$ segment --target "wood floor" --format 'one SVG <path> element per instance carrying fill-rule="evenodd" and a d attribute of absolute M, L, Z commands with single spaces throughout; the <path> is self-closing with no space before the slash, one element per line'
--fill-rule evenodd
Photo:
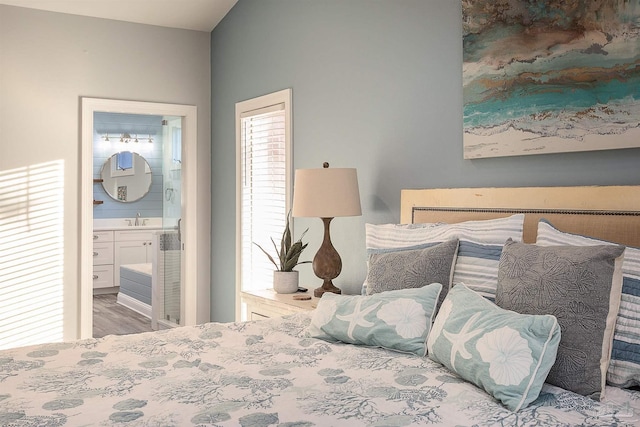
<path fill-rule="evenodd" d="M 93 298 L 93 338 L 99 338 L 109 334 L 118 335 L 124 335 L 151 331 L 151 321 L 144 316 L 117 303 L 116 300 L 117 294 L 105 294 L 103 295 L 95 295 Z"/>

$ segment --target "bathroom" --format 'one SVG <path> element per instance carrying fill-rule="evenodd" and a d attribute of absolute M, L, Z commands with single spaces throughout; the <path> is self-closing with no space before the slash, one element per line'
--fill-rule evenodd
<path fill-rule="evenodd" d="M 181 267 L 180 230 L 182 169 L 181 164 L 182 143 L 181 117 L 95 112 L 93 136 L 93 282 L 94 304 L 111 296 L 116 304 L 114 312 L 123 313 L 122 308 L 130 309 L 146 326 L 140 330 L 168 327 L 180 324 Z M 130 333 L 139 331 L 127 329 L 129 325 L 116 325 L 111 322 L 109 333 Z M 94 312 L 94 325 L 100 325 L 101 319 L 96 316 L 106 316 L 103 311 Z M 122 324 L 130 321 L 127 315 Z"/>

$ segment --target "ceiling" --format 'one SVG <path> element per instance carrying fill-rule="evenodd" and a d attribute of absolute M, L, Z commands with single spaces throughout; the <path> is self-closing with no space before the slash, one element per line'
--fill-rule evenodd
<path fill-rule="evenodd" d="M 72 14 L 168 27 L 210 32 L 216 26 L 235 4 L 239 0 L 0 0 L 0 4 Z"/>

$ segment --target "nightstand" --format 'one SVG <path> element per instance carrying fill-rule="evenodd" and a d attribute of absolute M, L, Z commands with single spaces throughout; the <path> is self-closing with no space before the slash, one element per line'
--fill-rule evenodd
<path fill-rule="evenodd" d="M 264 290 L 241 291 L 241 302 L 247 306 L 247 320 L 256 320 L 273 317 L 277 317 L 304 311 L 309 311 L 316 308 L 319 298 L 315 298 L 312 291 L 303 293 L 299 292 L 291 294 L 278 294 L 271 289 Z M 293 296 L 310 296 L 311 300 L 294 300 Z"/>

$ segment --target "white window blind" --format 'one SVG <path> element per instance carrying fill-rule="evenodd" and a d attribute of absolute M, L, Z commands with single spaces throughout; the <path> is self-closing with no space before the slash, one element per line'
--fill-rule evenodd
<path fill-rule="evenodd" d="M 283 103 L 242 113 L 240 117 L 241 145 L 240 149 L 241 187 L 241 290 L 264 289 L 272 287 L 274 266 L 254 243 L 259 244 L 272 255 L 277 263 L 277 256 L 271 242 L 272 237 L 279 247 L 280 237 L 285 226 L 287 203 L 287 165 L 285 107 Z"/>

